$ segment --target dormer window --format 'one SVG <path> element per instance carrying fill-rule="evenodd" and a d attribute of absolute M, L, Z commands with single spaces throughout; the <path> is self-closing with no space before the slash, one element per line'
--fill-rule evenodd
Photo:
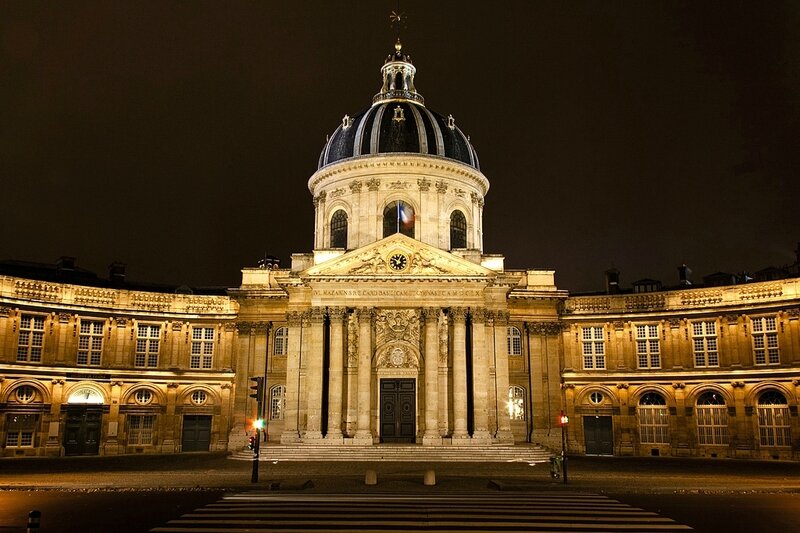
<path fill-rule="evenodd" d="M 394 112 L 393 121 L 397 122 L 401 122 L 405 120 L 404 114 L 404 110 L 399 105 L 394 108 Z"/>
<path fill-rule="evenodd" d="M 344 129 L 348 129 L 352 126 L 353 122 L 353 118 L 346 114 L 343 118 L 342 124 L 342 128 Z"/>

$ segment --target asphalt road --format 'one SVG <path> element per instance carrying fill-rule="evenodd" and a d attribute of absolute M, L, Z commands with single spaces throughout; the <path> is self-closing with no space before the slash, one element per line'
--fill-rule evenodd
<path fill-rule="evenodd" d="M 225 492 L 216 490 L 146 491 L 82 491 L 0 491 L 0 532 L 25 532 L 28 511 L 36 509 L 42 512 L 41 533 L 103 532 L 124 533 L 139 533 L 164 524 L 169 520 L 220 499 Z M 703 493 L 655 494 L 625 493 L 621 494 L 607 493 L 613 499 L 671 518 L 679 523 L 691 526 L 696 532 L 723 533 L 773 531 L 796 531 L 800 520 L 800 494 L 792 493 L 707 494 Z M 513 500 L 519 492 L 507 492 L 508 499 Z"/>

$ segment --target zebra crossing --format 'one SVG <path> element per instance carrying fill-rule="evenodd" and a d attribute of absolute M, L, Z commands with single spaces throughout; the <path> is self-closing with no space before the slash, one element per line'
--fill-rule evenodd
<path fill-rule="evenodd" d="M 273 492 L 253 491 L 226 496 L 219 501 L 193 511 L 150 531 L 154 533 L 226 532 L 237 533 L 260 531 L 288 532 L 397 531 L 475 532 L 523 531 L 554 532 L 679 532 L 693 529 L 669 518 L 625 504 L 602 495 L 574 492 L 533 492 L 421 494 L 383 493 L 357 494 L 284 494 Z"/>

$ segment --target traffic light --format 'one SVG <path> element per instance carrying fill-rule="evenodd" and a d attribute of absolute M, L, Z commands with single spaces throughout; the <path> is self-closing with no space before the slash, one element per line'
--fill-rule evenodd
<path fill-rule="evenodd" d="M 250 381 L 254 383 L 249 386 L 252 392 L 248 397 L 256 399 L 259 402 L 261 402 L 263 397 L 263 388 L 264 378 L 260 376 L 258 377 L 250 377 Z"/>
<path fill-rule="evenodd" d="M 256 435 L 252 435 L 248 437 L 248 449 L 252 451 L 254 451 L 256 447 Z"/>

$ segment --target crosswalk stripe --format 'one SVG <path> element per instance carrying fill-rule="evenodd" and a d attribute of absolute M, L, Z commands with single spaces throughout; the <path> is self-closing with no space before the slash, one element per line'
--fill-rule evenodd
<path fill-rule="evenodd" d="M 583 493 L 475 493 L 459 494 L 389 493 L 352 495 L 336 494 L 296 494 L 252 491 L 224 497 L 220 500 L 170 521 L 164 526 L 152 529 L 152 533 L 193 533 L 273 531 L 284 533 L 299 531 L 320 533 L 338 531 L 376 532 L 380 531 L 495 532 L 500 531 L 573 532 L 673 532 L 691 530 L 689 526 L 676 523 L 672 519 L 622 503 L 602 495 Z"/>

